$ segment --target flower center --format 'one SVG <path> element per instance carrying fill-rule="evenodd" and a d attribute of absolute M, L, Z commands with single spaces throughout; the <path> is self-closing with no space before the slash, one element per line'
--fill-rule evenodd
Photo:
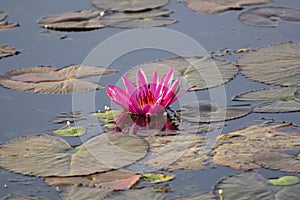
<path fill-rule="evenodd" d="M 153 93 L 150 91 L 146 92 L 145 94 L 145 92 L 139 93 L 136 97 L 137 102 L 140 108 L 144 108 L 146 105 L 150 105 L 151 106 L 155 104 L 155 99 Z"/>

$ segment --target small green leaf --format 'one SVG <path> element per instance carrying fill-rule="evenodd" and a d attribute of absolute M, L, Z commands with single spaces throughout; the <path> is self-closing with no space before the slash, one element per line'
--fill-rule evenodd
<path fill-rule="evenodd" d="M 108 110 L 110 111 L 100 112 L 92 113 L 92 115 L 98 118 L 103 119 L 109 120 L 113 120 L 123 112 L 120 110 Z"/>
<path fill-rule="evenodd" d="M 80 136 L 86 133 L 86 129 L 82 127 L 73 127 L 65 129 L 60 129 L 52 132 L 54 133 L 55 134 L 56 134 L 64 136 Z"/>
<path fill-rule="evenodd" d="M 297 184 L 299 182 L 299 178 L 296 176 L 283 176 L 277 179 L 269 179 L 269 182 L 274 185 L 279 186 L 287 186 Z"/>
<path fill-rule="evenodd" d="M 117 125 L 112 123 L 107 123 L 109 124 L 105 124 L 104 126 L 109 129 L 113 129 L 119 127 Z"/>
<path fill-rule="evenodd" d="M 147 174 L 142 174 L 142 177 L 143 181 L 151 183 L 157 183 L 166 182 L 171 180 L 175 178 L 176 177 L 172 174 L 164 174 L 160 173 L 162 174 L 150 173 L 145 173 Z"/>

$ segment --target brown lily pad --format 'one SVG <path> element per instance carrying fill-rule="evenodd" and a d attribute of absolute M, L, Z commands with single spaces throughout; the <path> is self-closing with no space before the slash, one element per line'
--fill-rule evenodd
<path fill-rule="evenodd" d="M 173 200 L 216 200 L 216 196 L 211 193 L 210 193 L 206 192 L 208 193 L 195 194 L 190 196 L 180 197 L 172 199 Z"/>
<path fill-rule="evenodd" d="M 291 22 L 300 22 L 300 10 L 298 9 L 287 8 L 281 7 L 260 7 L 258 8 L 254 8 L 246 11 L 240 14 L 239 18 L 241 22 L 248 25 L 266 27 L 276 27 L 278 23 L 279 20 Z"/>
<path fill-rule="evenodd" d="M 163 169 L 173 171 L 171 170 L 186 169 L 198 169 L 206 166 L 206 161 L 208 158 L 202 148 L 204 145 L 205 138 L 200 136 L 194 135 L 178 135 L 174 136 L 162 136 L 146 137 L 145 139 L 149 142 L 151 155 L 144 160 L 140 161 L 144 164 L 154 167 L 158 169 Z"/>
<path fill-rule="evenodd" d="M 8 30 L 15 27 L 17 27 L 20 25 L 17 23 L 10 23 L 6 21 L 3 21 L 7 16 L 5 12 L 1 11 L 0 12 L 0 31 L 4 30 Z"/>
<path fill-rule="evenodd" d="M 5 57 L 11 56 L 14 55 L 18 55 L 16 54 L 20 53 L 13 48 L 5 45 L 0 45 L 0 58 Z"/>
<path fill-rule="evenodd" d="M 114 13 L 110 15 L 104 16 L 101 20 L 102 23 L 108 26 L 120 28 L 139 28 L 156 27 L 168 25 L 172 24 L 177 22 L 177 20 L 168 18 L 167 16 L 173 12 L 171 10 L 163 9 L 156 9 L 154 10 L 138 12 Z"/>
<path fill-rule="evenodd" d="M 113 0 L 115 1 L 107 0 L 92 0 L 92 4 L 98 8 L 107 10 L 118 11 L 128 11 L 133 12 L 150 9 L 161 7 L 168 3 L 169 0 L 137 0 L 133 1 L 123 0 Z"/>
<path fill-rule="evenodd" d="M 23 195 L 17 194 L 12 194 L 7 196 L 2 200 L 48 200 L 47 198 L 34 196 Z"/>
<path fill-rule="evenodd" d="M 294 93 L 294 97 L 296 101 L 300 102 L 300 89 L 297 89 Z"/>
<path fill-rule="evenodd" d="M 152 188 L 145 188 L 141 189 L 134 189 L 124 192 L 118 192 L 114 193 L 104 200 L 133 200 L 140 199 L 142 198 L 144 200 L 162 200 L 165 198 L 165 194 L 162 193 L 154 192 Z"/>
<path fill-rule="evenodd" d="M 68 185 L 75 185 L 75 184 L 92 187 L 98 187 L 109 188 L 115 190 L 127 190 L 133 185 L 140 179 L 140 175 L 137 174 L 132 172 L 120 170 L 114 170 L 108 172 L 100 173 L 86 176 L 64 177 L 46 177 L 44 178 L 45 182 L 51 186 Z"/>
<path fill-rule="evenodd" d="M 67 176 L 86 175 L 101 172 L 109 171 L 113 169 L 117 169 L 131 164 L 145 156 L 147 152 L 148 144 L 143 139 L 118 133 L 112 133 L 112 132 L 93 137 L 81 145 L 74 147 L 70 146 L 67 142 L 60 138 L 46 134 L 21 137 L 5 144 L 0 147 L 0 166 L 14 172 L 31 175 L 40 176 Z"/>
<path fill-rule="evenodd" d="M 102 200 L 106 197 L 109 196 L 112 191 L 113 190 L 105 188 L 85 187 L 76 185 L 72 185 L 72 186 L 61 187 L 57 188 L 59 189 L 60 196 L 62 200 L 75 200 L 73 199 L 80 200 L 85 200 L 89 199 L 98 200 Z"/>
<path fill-rule="evenodd" d="M 39 93 L 56 94 L 90 91 L 91 90 L 95 90 L 101 87 L 99 84 L 79 79 L 91 76 L 97 76 L 111 74 L 117 72 L 111 69 L 91 66 L 71 65 L 57 70 L 53 67 L 43 66 L 13 70 L 6 73 L 2 76 L 0 76 L 0 85 L 10 89 L 22 91 L 31 91 Z"/>
<path fill-rule="evenodd" d="M 198 12 L 205 14 L 217 14 L 230 10 L 240 10 L 244 8 L 241 6 L 254 5 L 263 4 L 272 2 L 272 0 L 220 0 L 216 1 L 206 0 L 187 0 L 187 7 L 192 10 Z"/>
<path fill-rule="evenodd" d="M 252 107 L 247 105 L 237 105 L 219 108 L 215 107 L 211 102 L 205 101 L 200 101 L 196 102 L 193 102 L 186 105 L 183 105 L 181 111 L 180 111 L 182 119 L 191 122 L 207 123 L 212 122 L 217 122 L 229 120 L 234 119 L 241 117 L 242 117 L 248 114 L 252 111 Z"/>
<path fill-rule="evenodd" d="M 213 87 L 224 84 L 234 78 L 238 71 L 238 68 L 230 62 L 223 60 L 213 58 L 209 57 L 175 57 L 162 60 L 155 61 L 143 64 L 132 70 L 126 75 L 131 81 L 135 82 L 136 73 L 139 68 L 143 69 L 146 75 L 148 80 L 151 80 L 154 70 L 158 70 L 157 71 L 160 78 L 172 68 L 174 68 L 174 80 L 179 76 L 183 79 L 187 81 L 191 86 L 197 86 L 190 90 L 198 90 L 205 89 Z"/>
<path fill-rule="evenodd" d="M 286 42 L 288 43 L 283 43 L 264 47 L 243 55 L 238 58 L 237 62 L 240 68 L 241 73 L 253 80 L 265 83 L 270 84 L 285 86 L 300 86 L 300 75 L 299 71 L 300 59 L 300 44 L 293 42 Z"/>
<path fill-rule="evenodd" d="M 44 17 L 37 22 L 42 25 L 43 28 L 58 30 L 63 31 L 86 31 L 101 28 L 106 26 L 100 21 L 100 15 L 101 11 L 85 10 L 81 10 L 83 11 L 68 12 L 52 15 L 51 15 Z"/>
<path fill-rule="evenodd" d="M 260 166 L 258 163 L 254 162 L 254 157 L 258 152 L 267 151 L 283 151 L 292 150 L 300 146 L 300 135 L 297 133 L 291 133 L 281 132 L 278 130 L 292 125 L 288 124 L 278 124 L 280 125 L 264 126 L 250 126 L 246 128 L 226 134 L 222 135 L 218 137 L 218 141 L 214 149 L 215 153 L 213 157 L 213 161 L 218 164 L 228 166 L 232 168 L 237 169 L 249 170 L 255 168 L 259 168 Z M 288 166 L 285 166 L 282 170 L 287 170 Z M 269 166 L 270 168 L 273 166 Z"/>

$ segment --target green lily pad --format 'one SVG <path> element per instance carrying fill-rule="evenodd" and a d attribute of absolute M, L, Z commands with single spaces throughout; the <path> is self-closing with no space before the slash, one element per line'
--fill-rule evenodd
<path fill-rule="evenodd" d="M 101 11 L 85 10 L 81 10 L 83 11 L 68 12 L 52 15 L 51 15 L 44 17 L 37 22 L 42 25 L 43 28 L 58 30 L 63 31 L 86 31 L 101 28 L 106 26 L 100 21 L 100 15 Z"/>
<path fill-rule="evenodd" d="M 224 84 L 234 78 L 238 71 L 238 68 L 230 62 L 223 60 L 207 57 L 176 57 L 174 58 L 167 58 L 169 59 L 155 61 L 148 63 L 143 64 L 132 70 L 126 75 L 132 82 L 135 82 L 136 73 L 139 67 L 143 70 L 150 81 L 154 71 L 154 70 L 158 70 L 159 77 L 168 72 L 171 68 L 175 68 L 174 77 L 175 80 L 179 75 L 183 79 L 187 81 L 191 86 L 197 86 L 190 90 L 198 90 L 205 89 L 213 87 Z"/>
<path fill-rule="evenodd" d="M 111 189 L 103 188 L 84 187 L 75 185 L 72 186 L 60 187 L 59 188 L 59 194 L 62 200 L 73 200 L 71 199 L 82 200 L 91 199 L 98 200 L 102 200 L 106 197 L 109 196 L 112 191 Z"/>
<path fill-rule="evenodd" d="M 212 1 L 210 0 L 187 0 L 187 7 L 192 10 L 198 12 L 205 14 L 217 14 L 230 10 L 240 10 L 244 8 L 241 6 L 263 4 L 272 2 L 272 0 L 229 0 L 231 1 L 225 0 Z"/>
<path fill-rule="evenodd" d="M 34 196 L 23 195 L 17 194 L 12 194 L 7 196 L 2 200 L 48 200 L 47 198 Z"/>
<path fill-rule="evenodd" d="M 0 149 L 0 166 L 11 171 L 24 174 L 39 176 L 68 176 L 85 175 L 117 169 L 131 164 L 144 157 L 147 152 L 148 145 L 143 139 L 132 136 L 111 132 L 99 135 L 92 138 L 77 147 L 72 147 L 64 140 L 58 137 L 45 134 L 27 136 L 18 138 L 1 146 Z"/>
<path fill-rule="evenodd" d="M 144 182 L 155 183 L 160 183 L 169 181 L 174 179 L 176 177 L 172 174 L 166 174 L 160 173 L 162 174 L 156 173 L 146 173 L 142 174 L 142 179 Z"/>
<path fill-rule="evenodd" d="M 227 177 L 220 181 L 214 188 L 214 193 L 217 194 L 219 190 L 223 190 L 222 195 L 224 200 L 236 200 L 240 199 L 263 200 L 275 200 L 274 195 L 282 189 L 281 187 L 274 186 L 269 183 L 264 177 L 259 174 L 255 172 L 244 172 L 242 173 Z M 280 199 L 275 199 L 278 200 Z"/>
<path fill-rule="evenodd" d="M 76 185 L 76 184 L 84 186 L 95 187 L 100 187 L 107 188 L 115 190 L 126 190 L 130 188 L 132 186 L 139 180 L 141 176 L 135 173 L 123 170 L 114 170 L 107 172 L 94 174 L 86 176 L 63 177 L 45 177 L 44 179 L 47 184 L 51 186 L 70 185 Z"/>
<path fill-rule="evenodd" d="M 220 108 L 215 107 L 211 102 L 205 101 L 200 101 L 196 102 L 193 102 L 186 105 L 183 105 L 181 110 L 180 113 L 183 120 L 190 122 L 199 122 L 204 123 L 213 122 L 217 122 L 234 119 L 237 118 L 244 116 L 248 114 L 252 111 L 252 107 L 247 105 L 237 105 Z"/>
<path fill-rule="evenodd" d="M 237 62 L 240 68 L 241 73 L 253 80 L 265 83 L 270 84 L 285 86 L 300 86 L 300 75 L 298 66 L 300 65 L 300 44 L 293 42 L 286 42 L 288 43 L 283 43 L 264 47 L 243 55 L 238 58 Z"/>
<path fill-rule="evenodd" d="M 111 195 L 107 198 L 104 200 L 131 200 L 140 199 L 142 198 L 144 200 L 162 200 L 165 198 L 165 194 L 161 193 L 154 192 L 152 188 L 144 188 L 142 189 L 134 189 L 124 192 L 116 192 Z"/>
<path fill-rule="evenodd" d="M 102 112 L 98 112 L 92 113 L 93 116 L 98 118 L 102 119 L 107 122 L 114 121 L 115 121 L 118 116 L 122 114 L 123 111 L 119 110 L 107 110 L 109 111 Z"/>
<path fill-rule="evenodd" d="M 86 133 L 86 129 L 82 127 L 72 127 L 65 129 L 61 129 L 53 131 L 53 133 L 58 135 L 65 136 L 80 136 Z"/>
<path fill-rule="evenodd" d="M 0 45 L 0 58 L 6 57 L 10 56 L 17 55 L 19 52 L 14 49 L 14 48 L 4 45 Z"/>
<path fill-rule="evenodd" d="M 22 91 L 31 91 L 39 93 L 55 94 L 59 94 L 95 90 L 102 87 L 96 83 L 79 79 L 91 76 L 96 76 L 105 75 L 109 74 L 116 73 L 116 71 L 108 68 L 103 68 L 99 67 L 89 66 L 71 65 L 58 70 L 52 67 L 47 66 L 43 66 L 13 70 L 6 73 L 2 76 L 0 76 L 0 85 L 10 89 Z"/>
<path fill-rule="evenodd" d="M 156 9 L 154 10 L 138 12 L 114 13 L 110 15 L 104 16 L 101 20 L 102 23 L 108 26 L 110 26 L 120 28 L 140 28 L 155 27 L 168 25 L 177 22 L 177 20 L 168 18 L 167 16 L 173 12 L 171 10 L 163 9 Z"/>
<path fill-rule="evenodd" d="M 236 131 L 219 136 L 217 143 L 214 148 L 215 153 L 213 157 L 213 161 L 218 164 L 228 166 L 235 169 L 239 169 L 248 170 L 261 167 L 256 157 L 258 153 L 265 151 L 285 151 L 292 150 L 300 146 L 300 135 L 297 133 L 292 133 L 280 132 L 279 129 L 291 126 L 290 124 L 277 124 L 279 125 L 265 126 L 250 126 L 246 128 Z M 288 165 L 283 162 L 280 164 L 266 166 L 271 169 L 278 169 L 284 171 L 290 171 L 294 170 L 294 165 Z M 281 161 L 273 160 L 273 163 L 278 163 Z M 269 157 L 264 157 L 260 160 L 266 159 Z M 289 161 L 293 162 L 290 158 Z M 272 162 L 272 159 L 269 160 Z"/>
<path fill-rule="evenodd" d="M 150 9 L 161 7 L 168 3 L 169 0 L 136 0 L 132 1 L 124 0 L 113 0 L 115 1 L 107 0 L 92 0 L 92 4 L 98 8 L 107 10 L 118 11 L 129 11 L 133 12 Z"/>
<path fill-rule="evenodd" d="M 269 182 L 274 185 L 279 186 L 286 186 L 293 185 L 299 183 L 299 178 L 296 176 L 282 176 L 282 177 L 275 179 L 269 179 Z"/>
<path fill-rule="evenodd" d="M 300 10 L 290 8 L 278 7 L 257 7 L 259 8 L 254 8 L 246 11 L 240 14 L 239 18 L 241 22 L 246 24 L 248 25 L 266 27 L 276 27 L 278 23 L 278 20 L 280 20 L 292 22 L 300 22 Z"/>
<path fill-rule="evenodd" d="M 144 138 L 146 139 L 150 145 L 150 155 L 140 162 L 158 169 L 172 170 L 185 169 L 198 169 L 206 166 L 207 164 L 206 162 L 208 158 L 205 151 L 203 151 L 205 138 L 197 135 L 188 134 L 190 135 L 160 136 L 148 137 Z"/>
<path fill-rule="evenodd" d="M 296 101 L 295 100 L 294 93 L 296 92 L 297 88 L 291 87 L 284 87 L 280 88 L 271 88 L 252 91 L 238 95 L 233 98 L 233 100 L 244 101 L 258 101 L 267 100 L 268 102 L 261 103 L 253 105 L 253 112 L 285 112 L 300 111 L 300 103 Z"/>

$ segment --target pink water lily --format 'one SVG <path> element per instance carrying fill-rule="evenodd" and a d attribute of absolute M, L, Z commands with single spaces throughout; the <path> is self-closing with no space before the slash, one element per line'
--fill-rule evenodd
<path fill-rule="evenodd" d="M 159 80 L 157 71 L 154 71 L 151 82 L 149 84 L 145 75 L 142 69 L 139 69 L 137 73 L 136 78 L 137 88 L 124 76 L 122 76 L 123 83 L 126 90 L 124 90 L 117 86 L 108 85 L 106 92 L 113 102 L 120 106 L 125 110 L 133 114 L 139 114 L 148 116 L 151 115 L 155 115 L 163 111 L 173 103 L 181 96 L 191 88 L 189 88 L 176 96 L 179 89 L 180 76 L 173 82 L 174 69 L 173 68 L 167 73 Z"/>

